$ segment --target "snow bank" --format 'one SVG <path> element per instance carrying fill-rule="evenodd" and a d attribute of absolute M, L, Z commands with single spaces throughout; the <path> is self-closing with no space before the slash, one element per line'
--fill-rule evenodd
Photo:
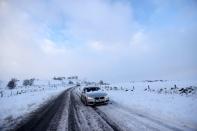
<path fill-rule="evenodd" d="M 37 81 L 37 83 L 35 82 L 34 86 L 30 86 L 26 87 L 22 86 L 18 88 L 12 90 L 6 89 L 3 90 L 4 96 L 0 98 L 0 106 L 1 104 L 0 113 L 0 130 L 6 130 L 11 128 L 18 124 L 22 120 L 28 116 L 28 114 L 40 107 L 48 101 L 54 99 L 61 93 L 73 85 L 69 85 L 64 83 L 63 84 L 57 81 Z"/>
<path fill-rule="evenodd" d="M 173 88 L 176 83 L 177 88 L 181 88 L 193 86 L 194 88 L 197 87 L 197 85 L 196 81 L 182 82 L 184 81 L 168 81 L 162 82 L 158 81 L 156 82 L 135 82 L 119 83 L 113 84 L 106 88 L 103 89 L 107 90 L 107 92 L 111 100 L 125 107 L 135 111 L 136 112 L 140 111 L 139 112 L 159 118 L 168 121 L 166 122 L 171 122 L 179 124 L 183 126 L 187 126 L 192 128 L 197 129 L 197 93 L 190 95 L 182 94 L 164 93 L 160 93 L 156 92 L 157 89 L 165 88 L 167 89 L 165 90 Z M 154 90 L 155 91 L 150 92 L 144 90 L 148 87 L 149 84 L 150 89 Z"/>

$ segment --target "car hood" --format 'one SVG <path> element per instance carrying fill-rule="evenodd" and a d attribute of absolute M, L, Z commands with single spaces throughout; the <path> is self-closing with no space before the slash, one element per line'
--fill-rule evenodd
<path fill-rule="evenodd" d="M 107 93 L 100 91 L 92 91 L 94 92 L 89 92 L 88 91 L 87 96 L 95 98 L 96 97 L 103 97 L 107 96 Z"/>

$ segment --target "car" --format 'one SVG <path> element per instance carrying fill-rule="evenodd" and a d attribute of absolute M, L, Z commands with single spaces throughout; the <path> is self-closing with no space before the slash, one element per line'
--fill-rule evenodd
<path fill-rule="evenodd" d="M 77 83 L 76 86 L 80 86 L 80 83 Z"/>
<path fill-rule="evenodd" d="M 107 94 L 108 93 L 103 92 L 100 88 L 101 87 L 93 86 L 86 86 L 88 87 L 84 87 L 81 94 L 81 100 L 84 104 L 88 106 L 89 105 L 105 104 L 108 104 L 109 100 L 109 98 Z"/>

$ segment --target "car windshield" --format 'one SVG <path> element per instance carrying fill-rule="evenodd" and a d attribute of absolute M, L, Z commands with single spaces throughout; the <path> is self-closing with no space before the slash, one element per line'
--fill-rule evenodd
<path fill-rule="evenodd" d="M 101 89 L 98 87 L 91 87 L 89 88 L 85 88 L 85 89 L 86 92 L 97 91 Z"/>

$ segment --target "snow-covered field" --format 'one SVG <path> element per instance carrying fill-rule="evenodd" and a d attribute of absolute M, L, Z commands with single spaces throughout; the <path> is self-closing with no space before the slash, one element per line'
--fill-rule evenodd
<path fill-rule="evenodd" d="M 17 85 L 16 89 L 12 89 L 12 90 L 5 88 L 5 84 L 1 84 L 1 91 L 3 95 L 0 98 L 0 106 L 1 104 L 0 111 L 0 130 L 3 129 L 3 130 L 12 128 L 13 127 L 18 124 L 22 120 L 28 117 L 29 113 L 30 113 L 35 110 L 42 106 L 49 101 L 55 99 L 59 94 L 73 85 L 69 84 L 68 83 L 67 81 L 49 80 L 36 80 L 33 86 L 22 86 L 22 82 L 18 82 Z"/>
<path fill-rule="evenodd" d="M 197 81 L 169 81 L 157 80 L 155 81 L 136 81 L 117 83 L 113 83 L 109 85 L 101 85 L 102 90 L 106 91 L 110 98 L 111 104 L 104 106 L 97 107 L 99 110 L 104 112 L 111 119 L 123 126 L 125 130 L 130 129 L 140 129 L 140 123 L 147 121 L 147 117 L 153 125 L 158 126 L 154 121 L 156 120 L 160 121 L 164 124 L 169 124 L 170 122 L 171 127 L 176 127 L 181 129 L 192 130 L 197 130 Z M 6 88 L 2 82 L 0 90 L 2 94 L 0 98 L 0 130 L 10 129 L 19 123 L 27 117 L 33 111 L 37 109 L 42 106 L 49 101 L 55 99 L 62 92 L 72 86 L 72 84 L 68 84 L 68 80 L 63 81 L 55 80 L 36 80 L 33 86 L 22 86 L 22 83 L 19 82 L 16 88 L 11 90 Z M 82 92 L 81 91 L 82 87 L 76 88 L 78 93 Z M 88 109 L 93 110 L 93 108 L 87 107 L 84 106 L 84 110 Z M 140 120 L 140 122 L 135 121 L 134 117 Z M 159 129 L 163 129 L 160 128 L 162 124 L 159 124 Z M 138 123 L 136 127 L 132 126 L 137 124 Z M 80 81 L 74 81 L 75 83 Z M 81 103 L 76 101 L 75 101 L 77 103 Z M 141 119 L 144 117 L 146 119 Z"/>
<path fill-rule="evenodd" d="M 197 81 L 141 81 L 136 82 L 128 82 L 116 83 L 109 85 L 101 86 L 108 94 L 110 98 L 113 102 L 137 113 L 138 112 L 141 114 L 147 115 L 151 117 L 157 118 L 167 122 L 173 123 L 179 126 L 183 126 L 188 127 L 192 129 L 197 129 Z"/>

